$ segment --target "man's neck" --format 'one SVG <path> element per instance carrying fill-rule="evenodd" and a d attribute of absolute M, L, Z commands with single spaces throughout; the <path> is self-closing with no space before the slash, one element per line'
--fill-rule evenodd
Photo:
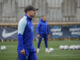
<path fill-rule="evenodd" d="M 25 14 L 25 17 L 26 15 L 28 19 L 31 20 L 32 20 L 32 19 L 29 14 Z"/>
<path fill-rule="evenodd" d="M 27 13 L 27 16 L 31 18 L 33 17 L 29 16 L 31 15 Z"/>
<path fill-rule="evenodd" d="M 30 16 L 27 12 L 27 16 L 29 16 L 30 18 Z"/>

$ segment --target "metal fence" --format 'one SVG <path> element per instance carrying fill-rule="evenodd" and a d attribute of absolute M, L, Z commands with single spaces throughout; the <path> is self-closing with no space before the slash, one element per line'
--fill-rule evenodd
<path fill-rule="evenodd" d="M 29 5 L 33 5 L 34 7 L 39 8 L 39 9 L 36 14 L 36 17 L 34 18 L 34 22 L 39 21 L 39 18 L 42 16 L 46 16 L 48 21 L 51 22 L 80 22 L 80 0 L 0 0 L 0 23 L 17 23 L 24 14 L 24 7 Z"/>

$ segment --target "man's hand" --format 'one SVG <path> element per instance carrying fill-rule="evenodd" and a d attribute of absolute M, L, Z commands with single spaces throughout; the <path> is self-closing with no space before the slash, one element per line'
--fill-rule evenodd
<path fill-rule="evenodd" d="M 48 34 L 48 39 L 50 36 L 50 34 Z"/>
<path fill-rule="evenodd" d="M 40 34 L 38 34 L 37 37 L 40 38 Z"/>
<path fill-rule="evenodd" d="M 25 50 L 24 49 L 19 52 L 24 55 L 25 55 Z"/>

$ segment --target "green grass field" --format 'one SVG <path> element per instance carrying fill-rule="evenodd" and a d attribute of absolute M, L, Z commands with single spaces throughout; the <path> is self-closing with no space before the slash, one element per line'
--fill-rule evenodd
<path fill-rule="evenodd" d="M 42 41 L 41 46 L 40 52 L 41 53 L 37 54 L 38 58 L 38 60 L 80 60 L 80 50 L 61 50 L 59 49 L 59 45 L 74 45 L 72 44 L 79 45 L 80 44 L 80 40 L 70 40 L 72 41 L 68 40 L 60 40 L 62 41 L 58 40 L 57 41 L 56 40 L 52 41 L 48 41 L 49 49 L 50 47 L 55 49 L 54 52 L 50 53 L 46 53 L 44 49 L 45 49 L 44 45 L 44 41 Z M 5 42 L 1 43 L 0 41 L 0 47 L 2 45 L 6 45 L 7 49 L 8 50 L 2 51 L 0 49 L 0 60 L 17 60 L 17 41 L 15 42 Z M 37 43 L 37 41 L 34 41 L 34 45 L 36 49 Z"/>

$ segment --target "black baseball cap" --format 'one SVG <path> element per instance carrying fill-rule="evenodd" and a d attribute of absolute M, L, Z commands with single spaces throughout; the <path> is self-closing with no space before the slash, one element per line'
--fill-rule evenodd
<path fill-rule="evenodd" d="M 37 11 L 38 9 L 39 8 L 34 8 L 32 5 L 28 5 L 30 6 L 25 7 L 24 12 L 26 13 L 28 11 L 32 11 L 30 10 Z"/>

